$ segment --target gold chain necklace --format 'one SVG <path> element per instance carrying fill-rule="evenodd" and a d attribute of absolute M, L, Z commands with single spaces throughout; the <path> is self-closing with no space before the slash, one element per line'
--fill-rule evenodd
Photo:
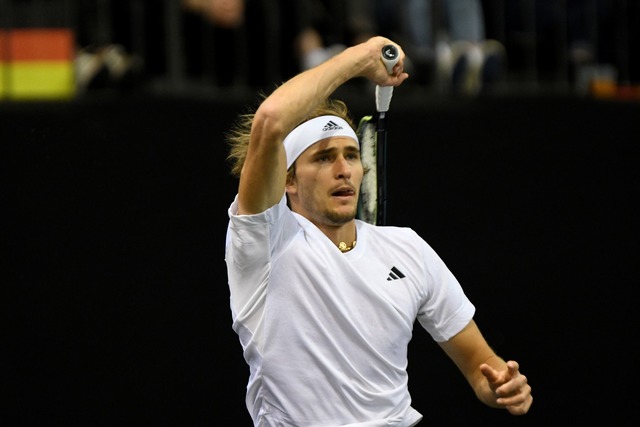
<path fill-rule="evenodd" d="M 347 252 L 353 249 L 355 246 L 357 242 L 357 240 L 354 240 L 351 245 L 348 245 L 344 242 L 340 242 L 338 246 L 339 250 L 344 253 L 345 252 Z"/>

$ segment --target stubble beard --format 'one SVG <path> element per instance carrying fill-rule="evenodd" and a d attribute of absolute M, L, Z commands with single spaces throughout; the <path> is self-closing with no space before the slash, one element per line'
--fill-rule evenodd
<path fill-rule="evenodd" d="M 330 211 L 326 212 L 324 216 L 328 222 L 332 225 L 343 225 L 355 219 L 356 217 L 357 209 L 354 208 L 351 212 L 342 213 L 335 211 Z"/>

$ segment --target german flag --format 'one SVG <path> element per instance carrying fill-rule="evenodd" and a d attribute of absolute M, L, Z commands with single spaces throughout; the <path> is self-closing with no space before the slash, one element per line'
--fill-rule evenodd
<path fill-rule="evenodd" d="M 75 93 L 74 61 L 75 55 L 75 42 L 72 30 L 65 28 L 21 28 L 0 31 L 0 98 L 6 98 L 19 100 L 38 99 L 67 99 L 73 97 Z"/>

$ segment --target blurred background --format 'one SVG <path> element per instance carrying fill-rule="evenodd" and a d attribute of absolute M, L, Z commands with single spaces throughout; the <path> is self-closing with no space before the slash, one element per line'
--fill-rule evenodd
<path fill-rule="evenodd" d="M 525 0 L 208 0 L 1 0 L 0 5 L 0 63 L 2 67 L 0 94 L 2 100 L 85 96 L 95 91 L 143 92 L 157 94 L 235 94 L 268 88 L 374 34 L 383 34 L 401 43 L 410 58 L 411 85 L 437 93 L 475 95 L 484 92 L 506 95 L 526 93 L 556 93 L 637 98 L 640 75 L 638 59 L 640 4 L 635 0 L 565 0 L 547 1 Z"/>
<path fill-rule="evenodd" d="M 0 188 L 4 218 L 0 229 L 3 311 L 10 333 L 1 350 L 8 362 L 3 378 L 2 426 L 250 426 L 243 400 L 248 371 L 232 326 L 223 252 L 228 208 L 238 183 L 229 175 L 225 134 L 238 115 L 257 105 L 259 94 L 375 33 L 397 40 L 408 54 L 409 81 L 395 90 L 389 113 L 388 223 L 415 228 L 445 260 L 477 307 L 477 320 L 491 344 L 505 357 L 517 359 L 534 388 L 535 405 L 524 418 L 482 407 L 455 368 L 418 325 L 410 349 L 409 367 L 413 406 L 425 415 L 424 425 L 636 425 L 640 419 L 636 410 L 635 290 L 638 284 L 638 167 L 640 139 L 640 1 L 636 0 L 183 0 L 0 0 Z M 349 104 L 356 120 L 375 109 L 373 86 L 354 79 L 335 93 Z"/>

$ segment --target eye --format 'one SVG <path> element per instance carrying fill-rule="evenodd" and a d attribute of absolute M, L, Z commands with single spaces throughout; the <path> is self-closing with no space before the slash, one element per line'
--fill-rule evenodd
<path fill-rule="evenodd" d="M 345 153 L 345 158 L 349 160 L 358 160 L 360 157 L 359 152 L 351 152 L 346 154 Z"/>

